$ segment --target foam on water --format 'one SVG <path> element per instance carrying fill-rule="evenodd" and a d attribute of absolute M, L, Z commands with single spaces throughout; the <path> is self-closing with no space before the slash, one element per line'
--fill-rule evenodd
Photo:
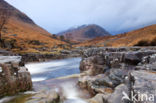
<path fill-rule="evenodd" d="M 87 103 L 87 102 L 81 99 L 68 99 L 63 103 Z"/>
<path fill-rule="evenodd" d="M 37 63 L 27 64 L 25 65 L 29 70 L 31 74 L 35 74 L 42 73 L 48 71 L 49 71 L 51 70 L 47 68 L 50 68 L 60 66 L 66 65 L 68 63 L 64 62 L 60 62 L 52 61 L 54 62 L 49 62 Z"/>
<path fill-rule="evenodd" d="M 63 91 L 63 95 L 68 99 L 63 103 L 88 103 L 79 97 L 80 95 L 80 93 L 78 89 L 77 89 L 75 84 L 70 82 L 62 84 Z"/>
<path fill-rule="evenodd" d="M 22 94 L 36 94 L 38 92 L 32 91 L 27 91 Z"/>
<path fill-rule="evenodd" d="M 32 82 L 34 82 L 43 81 L 47 79 L 48 78 L 43 77 L 40 77 L 36 78 L 32 78 Z"/>

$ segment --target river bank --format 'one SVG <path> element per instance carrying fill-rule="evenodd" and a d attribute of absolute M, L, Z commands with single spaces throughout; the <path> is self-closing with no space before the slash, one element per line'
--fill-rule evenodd
<path fill-rule="evenodd" d="M 28 62 L 41 62 L 55 60 L 69 58 L 77 57 L 81 57 L 81 55 L 84 50 L 84 48 L 76 48 L 78 49 L 64 50 L 63 50 L 55 52 L 40 53 L 31 53 L 17 54 L 18 55 L 22 56 L 22 61 L 27 63 Z"/>

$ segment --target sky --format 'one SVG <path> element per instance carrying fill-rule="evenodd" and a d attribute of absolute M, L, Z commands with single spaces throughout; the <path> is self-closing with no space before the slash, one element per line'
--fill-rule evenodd
<path fill-rule="evenodd" d="M 8 2 L 18 9 L 26 14 L 37 24 L 45 29 L 51 33 L 55 34 L 70 28 L 80 26 L 86 24 L 96 24 L 101 26 L 107 30 L 109 32 L 113 34 L 117 34 L 140 28 L 146 26 L 154 24 L 156 24 L 156 0 L 5 0 Z"/>

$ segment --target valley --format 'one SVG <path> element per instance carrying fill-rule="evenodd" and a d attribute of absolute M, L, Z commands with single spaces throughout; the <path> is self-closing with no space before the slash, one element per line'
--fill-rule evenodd
<path fill-rule="evenodd" d="M 57 12 L 51 12 L 47 15 L 41 15 L 37 18 L 47 17 L 47 27 L 43 28 L 32 19 L 26 14 L 4 0 L 0 0 L 0 103 L 155 103 L 156 97 L 155 90 L 156 92 L 156 24 L 152 23 L 130 31 L 117 34 L 113 34 L 108 25 L 100 25 L 103 23 L 109 23 L 109 21 L 102 22 L 104 18 L 100 17 L 96 20 L 92 21 L 91 17 L 97 13 L 95 12 L 91 13 L 90 16 L 79 17 L 82 19 L 88 17 L 87 21 L 75 24 L 76 21 L 74 17 L 68 24 L 64 23 L 70 19 L 64 18 L 60 19 L 60 15 L 56 15 L 61 11 L 61 15 L 65 9 L 71 9 L 68 11 L 72 12 L 71 8 L 73 5 L 67 6 L 59 4 L 59 8 L 55 8 L 55 4 L 48 4 L 47 7 L 54 7 Z M 39 7 L 38 13 L 45 13 L 53 10 L 51 9 L 43 12 L 40 8 L 42 8 L 36 4 L 31 4 L 32 1 L 25 1 L 27 5 L 27 10 L 33 11 L 28 7 L 33 7 L 36 11 L 36 7 Z M 58 28 L 68 28 L 67 24 L 71 25 L 79 25 L 53 34 L 51 31 Z M 61 21 L 64 20 L 64 22 L 49 22 L 56 17 Z M 79 13 L 80 8 L 76 8 L 75 14 Z M 49 29 L 53 23 L 57 26 Z M 69 18 L 75 16 L 69 13 Z M 33 12 L 34 15 L 29 15 L 33 18 L 36 13 Z M 100 7 L 95 9 L 95 11 L 101 9 Z M 95 21 L 101 21 L 97 25 Z M 42 5 L 43 11 L 46 7 Z M 60 9 L 60 8 L 65 6 L 64 10 Z M 87 10 L 81 13 L 86 14 Z M 144 97 L 139 97 L 142 93 Z M 115 29 L 113 25 L 111 29 Z M 63 14 L 67 16 L 67 13 Z M 55 17 L 51 18 L 51 15 Z M 92 22 L 88 22 L 90 19 Z M 116 23 L 113 20 L 112 23 Z"/>

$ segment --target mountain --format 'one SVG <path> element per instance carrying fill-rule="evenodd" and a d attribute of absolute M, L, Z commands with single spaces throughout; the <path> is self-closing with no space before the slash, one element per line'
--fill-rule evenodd
<path fill-rule="evenodd" d="M 137 44 L 138 42 L 143 41 L 144 41 L 144 40 L 149 42 L 155 39 L 153 38 L 156 38 L 156 24 L 155 24 L 153 25 L 152 25 L 139 29 L 129 32 L 125 33 L 112 36 L 100 37 L 95 38 L 91 40 L 87 41 L 77 45 L 75 46 L 101 46 L 99 47 L 104 46 L 120 47 L 125 46 L 133 46 Z"/>
<path fill-rule="evenodd" d="M 66 43 L 62 41 L 51 37 L 51 34 L 42 28 L 35 24 L 33 20 L 28 17 L 28 16 L 17 9 L 3 0 L 0 0 L 0 8 L 11 11 L 10 12 L 10 17 L 8 21 L 8 22 L 3 29 L 2 34 L 2 38 L 4 42 L 3 48 L 4 47 L 5 47 L 12 50 L 12 51 L 19 52 L 39 52 L 48 51 L 46 52 L 53 50 L 57 48 L 61 48 L 61 45 L 66 45 Z M 9 43 L 13 43 L 14 44 L 9 44 Z"/>
<path fill-rule="evenodd" d="M 106 36 L 110 35 L 111 34 L 106 31 L 106 30 L 99 26 L 94 24 L 90 24 L 92 25 L 83 25 L 76 28 L 72 28 L 60 33 L 57 34 L 60 35 L 64 35 L 64 37 L 70 40 L 73 40 L 81 42 L 88 40 L 90 40 L 97 37 Z"/>

